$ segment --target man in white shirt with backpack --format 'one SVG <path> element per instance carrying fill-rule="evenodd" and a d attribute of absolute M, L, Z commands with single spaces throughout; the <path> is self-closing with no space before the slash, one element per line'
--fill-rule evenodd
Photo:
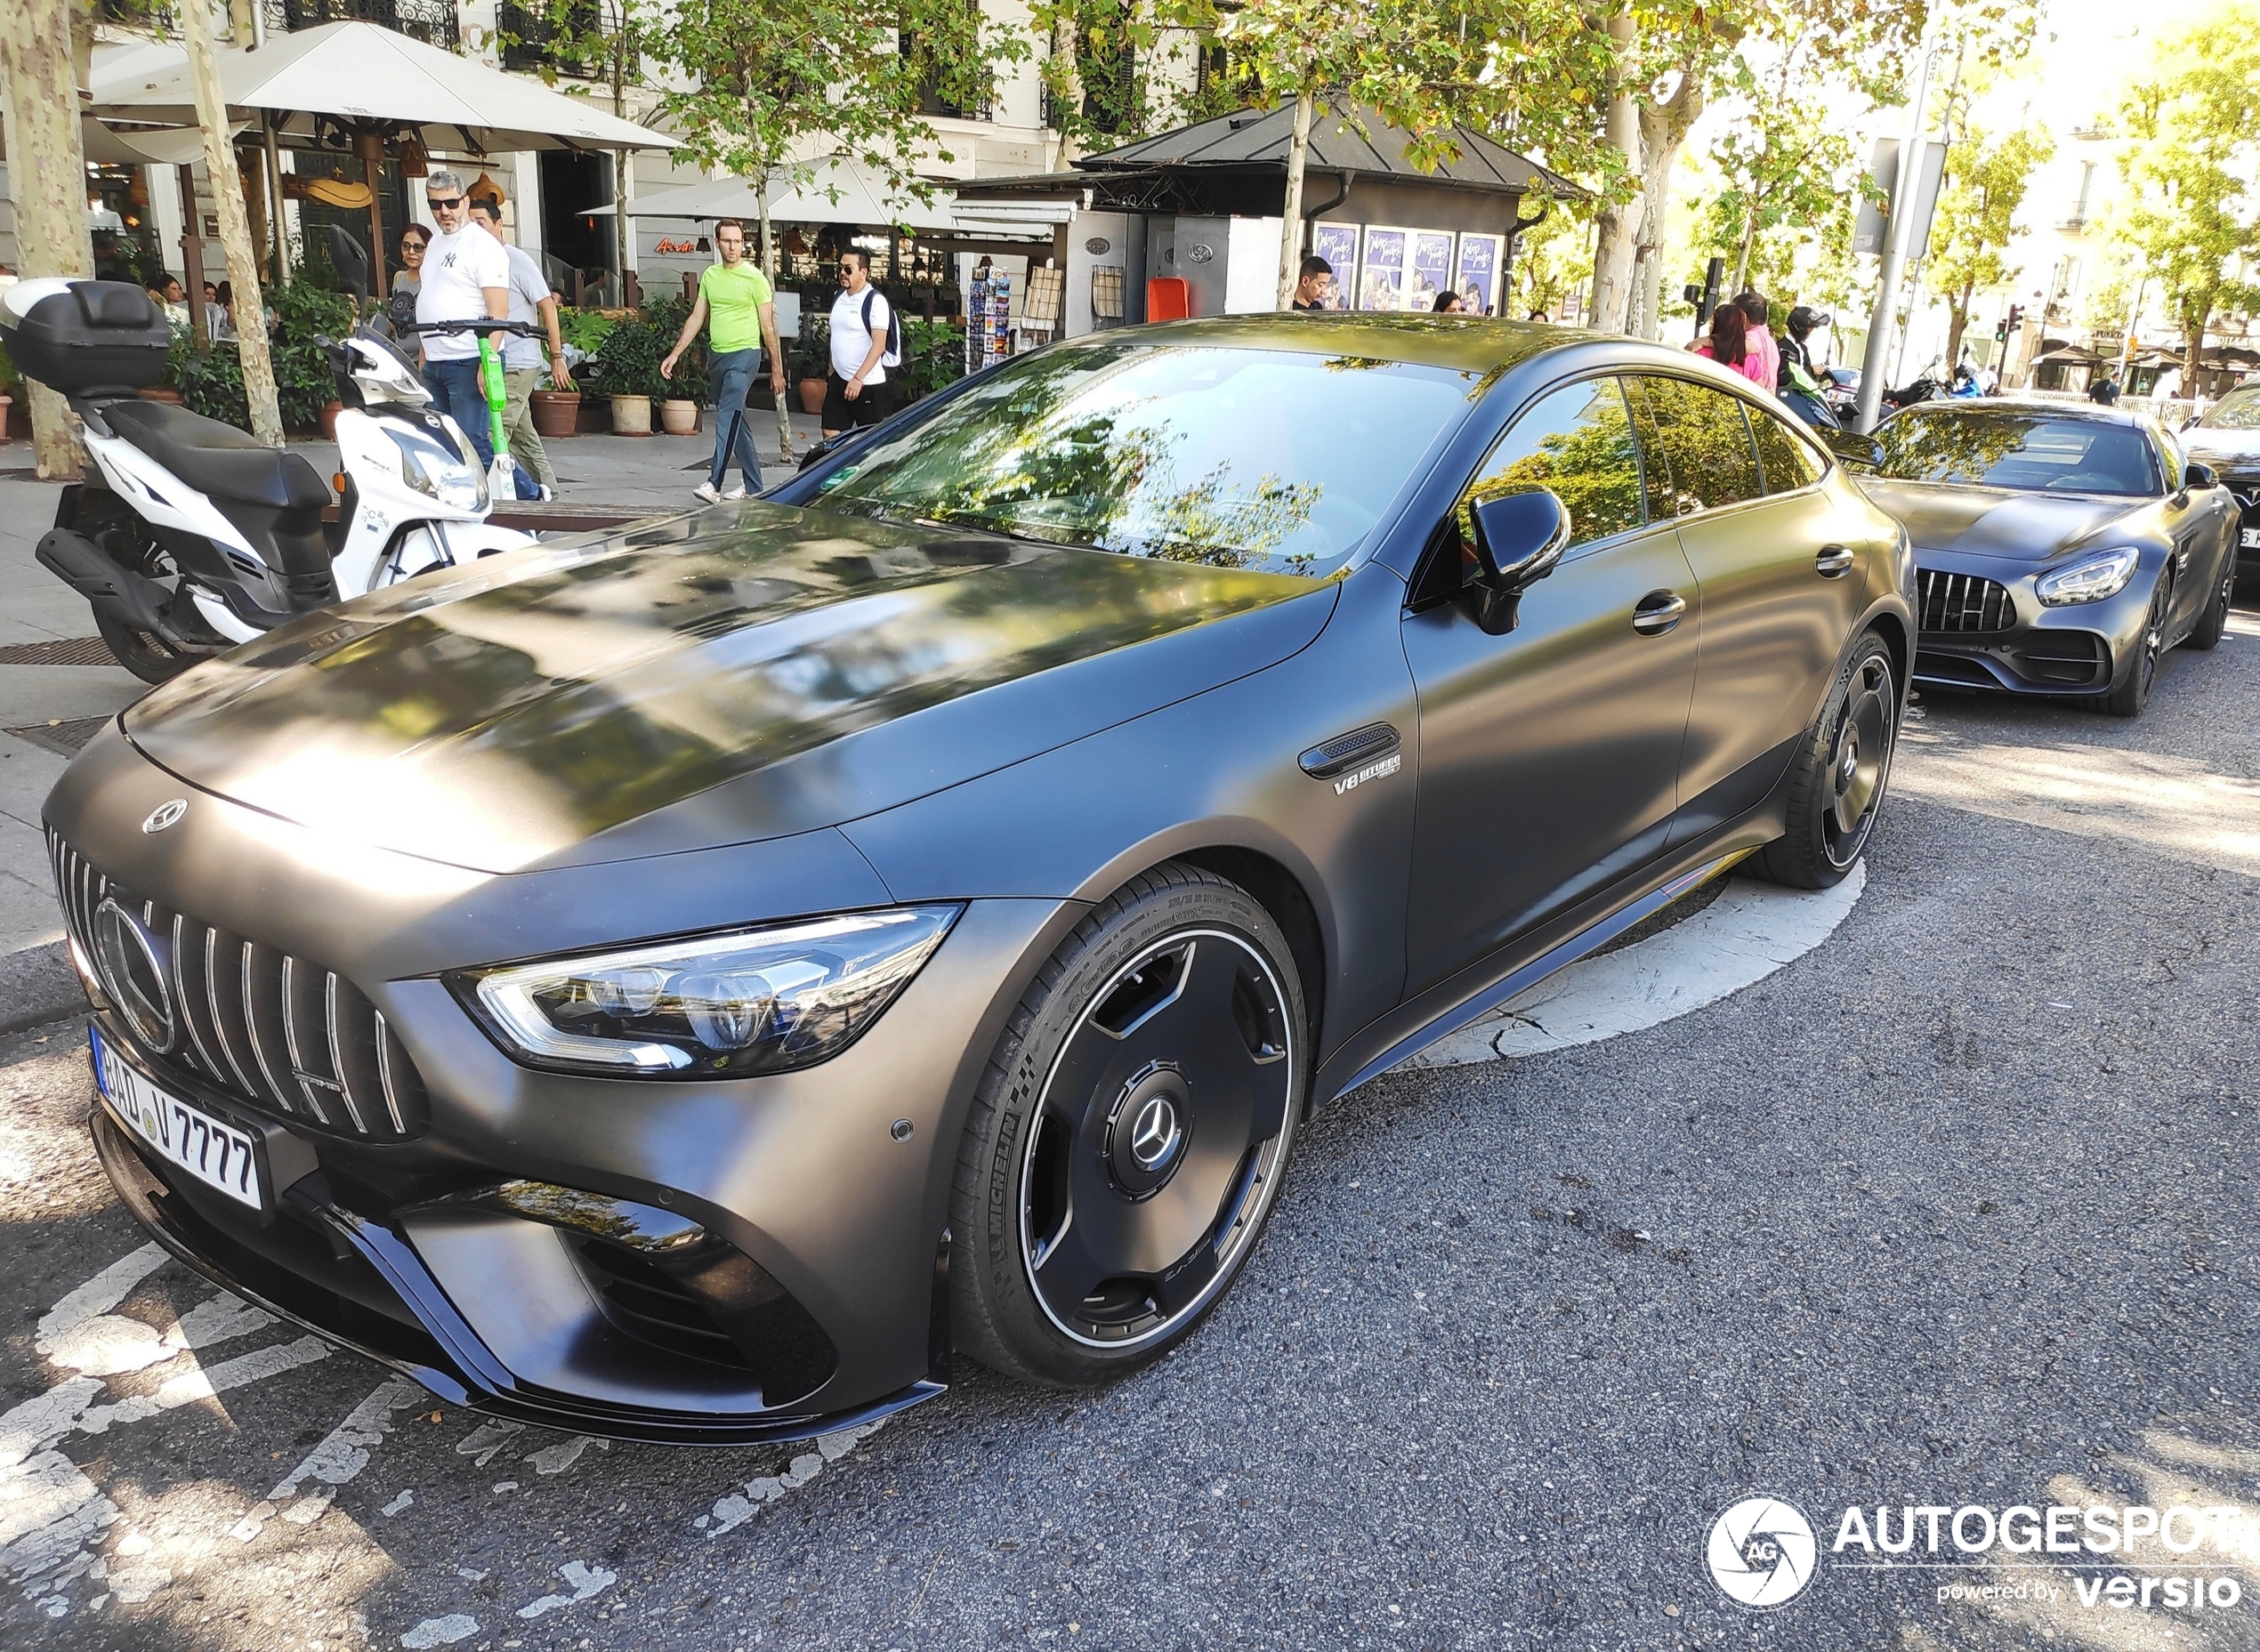
<path fill-rule="evenodd" d="M 893 390 L 887 375 L 901 360 L 900 328 L 888 301 L 868 280 L 868 254 L 858 248 L 842 253 L 838 275 L 843 289 L 832 308 L 829 328 L 831 367 L 820 423 L 824 439 L 829 440 L 848 431 L 876 425 L 894 411 Z"/>

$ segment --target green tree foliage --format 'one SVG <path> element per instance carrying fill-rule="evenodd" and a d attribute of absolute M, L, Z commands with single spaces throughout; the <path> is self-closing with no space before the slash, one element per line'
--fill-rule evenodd
<path fill-rule="evenodd" d="M 1949 366 L 1957 359 L 1975 294 L 2009 281 L 2018 273 L 2004 259 L 2032 171 L 2054 155 L 2053 141 L 2043 128 L 2028 125 L 1991 141 L 1982 129 L 1971 125 L 1949 149 L 1946 176 L 1931 228 L 1929 283 L 1946 301 L 1950 318 L 1945 358 Z"/>
<path fill-rule="evenodd" d="M 2260 132 L 2252 113 L 2260 104 L 2260 41 L 2241 9 L 2224 8 L 2162 41 L 2147 73 L 2128 93 L 2121 110 L 2131 143 L 2120 157 L 2128 198 L 2119 223 L 2122 234 L 2140 253 L 2148 278 L 2158 282 L 2185 342 L 2184 383 L 2194 384 L 2205 329 L 2219 308 L 2260 302 L 2260 293 L 2240 271 L 2260 246 L 2251 179 L 2260 158 Z"/>

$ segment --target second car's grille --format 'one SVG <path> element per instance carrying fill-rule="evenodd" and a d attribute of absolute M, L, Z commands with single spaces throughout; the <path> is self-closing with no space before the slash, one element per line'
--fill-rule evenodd
<path fill-rule="evenodd" d="M 381 1142 L 402 1141 L 422 1134 L 429 1123 L 425 1088 L 405 1047 L 370 1000 L 335 971 L 226 931 L 133 893 L 107 877 L 52 833 L 48 846 L 71 937 L 90 960 L 98 957 L 95 915 L 105 901 L 115 901 L 148 931 L 168 990 L 170 1033 L 165 1046 L 149 1050 L 211 1083 L 245 1106 L 350 1138 Z"/>
<path fill-rule="evenodd" d="M 2000 584 L 1982 577 L 1918 568 L 1919 626 L 1923 632 L 1984 633 L 2006 631 L 2015 626 L 2017 616 L 2011 592 Z"/>

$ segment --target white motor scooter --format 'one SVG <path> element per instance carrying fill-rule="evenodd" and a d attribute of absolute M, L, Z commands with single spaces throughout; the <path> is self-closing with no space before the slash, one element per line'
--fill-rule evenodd
<path fill-rule="evenodd" d="M 453 420 L 434 412 L 417 371 L 374 318 L 330 348 L 340 394 L 337 521 L 323 523 L 332 491 L 303 456 L 267 447 L 237 428 L 134 393 L 161 375 L 171 328 L 138 286 L 47 278 L 0 291 L 0 340 L 24 375 L 69 395 L 99 475 L 64 489 L 54 527 L 37 544 L 37 560 L 88 599 L 100 633 L 121 665 L 152 683 L 321 606 L 432 570 L 534 542 L 532 535 L 487 522 L 490 488 L 475 448 Z M 531 332 L 518 323 L 460 323 L 479 331 Z"/>

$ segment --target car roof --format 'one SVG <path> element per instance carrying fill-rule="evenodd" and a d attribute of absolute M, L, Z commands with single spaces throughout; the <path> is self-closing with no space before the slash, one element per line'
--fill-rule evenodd
<path fill-rule="evenodd" d="M 1564 370 L 1589 372 L 1643 369 L 1673 371 L 1748 391 L 1743 376 L 1679 348 L 1624 335 L 1561 325 L 1468 316 L 1348 311 L 1344 312 L 1264 312 L 1157 323 L 1070 338 L 1069 346 L 1118 338 L 1142 344 L 1203 344 L 1301 351 L 1435 367 L 1497 379 L 1525 362 L 1549 356 Z M 1533 369 L 1545 377 L 1550 368 Z"/>
<path fill-rule="evenodd" d="M 2136 427 L 2148 422 L 2142 410 L 2088 402 L 2065 402 L 2035 396 L 2007 396 L 1983 398 L 1935 399 L 1910 405 L 1892 416 L 1918 410 L 1949 413 L 1963 416 L 2008 415 L 2077 420 Z"/>

